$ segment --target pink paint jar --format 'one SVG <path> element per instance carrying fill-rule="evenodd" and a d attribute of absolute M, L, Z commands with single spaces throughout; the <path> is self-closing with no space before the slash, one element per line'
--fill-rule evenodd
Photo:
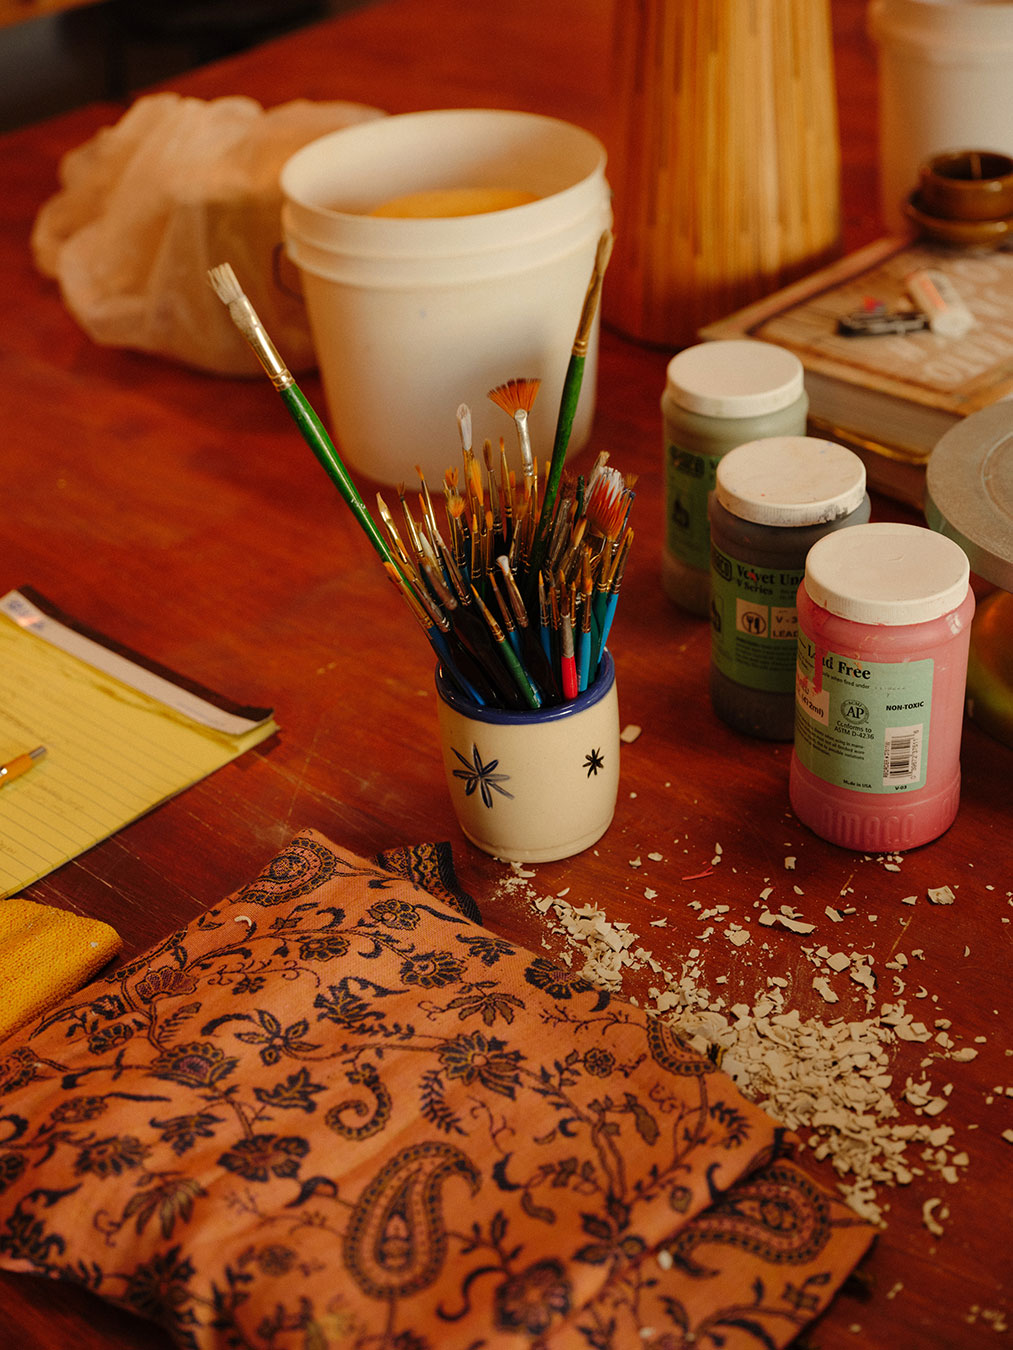
<path fill-rule="evenodd" d="M 795 739 L 790 772 L 790 801 L 799 820 L 831 843 L 866 852 L 891 852 L 916 847 L 941 835 L 956 817 L 960 788 L 960 749 L 969 640 L 974 605 L 966 553 L 948 537 L 915 525 L 875 522 L 828 534 L 811 548 L 798 595 L 798 643 Z"/>

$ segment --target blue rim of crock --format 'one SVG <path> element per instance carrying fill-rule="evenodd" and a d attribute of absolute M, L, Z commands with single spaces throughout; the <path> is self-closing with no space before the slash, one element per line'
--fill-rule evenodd
<path fill-rule="evenodd" d="M 514 725 L 555 722 L 574 715 L 595 705 L 608 695 L 615 681 L 615 666 L 608 648 L 602 654 L 597 679 L 575 699 L 539 709 L 518 711 L 478 706 L 456 691 L 443 676 L 441 665 L 436 665 L 435 684 L 438 697 L 450 708 L 463 716 L 482 722 L 503 725 Z"/>

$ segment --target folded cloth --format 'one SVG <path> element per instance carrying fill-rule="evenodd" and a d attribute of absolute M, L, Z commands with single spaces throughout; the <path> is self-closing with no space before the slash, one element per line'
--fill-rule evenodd
<path fill-rule="evenodd" d="M 382 115 L 378 109 L 352 103 L 298 99 L 267 109 L 243 94 L 204 100 L 164 91 L 139 97 L 119 120 L 64 155 L 59 165 L 60 190 L 40 207 L 30 236 L 33 255 L 40 272 L 58 281 L 67 310 L 94 342 L 158 354 L 216 374 L 262 376 L 262 369 L 207 282 L 208 269 L 227 261 L 233 266 L 260 318 L 294 373 L 314 367 L 316 360 L 304 305 L 296 290 L 277 275 L 282 232 L 280 171 L 287 158 L 315 138 Z"/>
<path fill-rule="evenodd" d="M 822 1310 L 873 1237 L 871 1228 L 790 1161 L 786 1135 L 707 1058 L 688 1049 L 661 1019 L 596 989 L 582 975 L 482 929 L 457 885 L 446 844 L 363 860 L 306 830 L 235 895 L 45 1018 L 0 1063 L 0 1267 L 75 1281 L 164 1325 L 180 1346 L 295 1350 L 295 1346 L 460 1350 L 466 1347 L 572 1350 L 721 1345 L 727 1350 L 784 1346 Z"/>
<path fill-rule="evenodd" d="M 122 942 L 117 932 L 105 923 L 15 896 L 0 901 L 0 1040 L 35 1019 L 86 983 L 121 949 Z"/>

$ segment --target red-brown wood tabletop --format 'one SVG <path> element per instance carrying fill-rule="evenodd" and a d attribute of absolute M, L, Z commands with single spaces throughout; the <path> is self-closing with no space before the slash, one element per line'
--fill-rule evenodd
<path fill-rule="evenodd" d="M 59 157 L 122 113 L 104 103 L 1 137 L 3 250 L 0 254 L 0 477 L 3 505 L 0 590 L 30 585 L 108 636 L 245 703 L 274 707 L 280 734 L 29 888 L 29 898 L 109 921 L 132 957 L 251 878 L 299 827 L 312 826 L 360 855 L 427 840 L 451 840 L 460 879 L 494 932 L 558 954 L 569 940 L 533 901 L 560 893 L 629 926 L 661 970 L 633 963 L 622 989 L 642 1002 L 677 977 L 750 1008 L 775 976 L 786 1007 L 818 1022 L 874 1020 L 898 1000 L 932 1033 L 929 1041 L 886 1041 L 899 1122 L 926 1123 L 902 1092 L 908 1078 L 946 1097 L 934 1142 L 907 1149 L 911 1181 L 870 1187 L 886 1225 L 862 1271 L 862 1293 L 843 1293 L 806 1339 L 823 1350 L 937 1350 L 1002 1344 L 1007 1331 L 1010 1254 L 1013 1064 L 1009 1058 L 1013 751 L 965 723 L 961 812 L 945 836 L 896 860 L 853 853 L 821 841 L 792 817 L 787 798 L 789 747 L 741 738 L 715 718 L 708 699 L 709 626 L 676 610 L 661 591 L 662 475 L 660 400 L 669 351 L 646 348 L 606 330 L 602 337 L 595 430 L 578 470 L 606 448 L 615 467 L 637 474 L 636 540 L 612 637 L 622 722 L 642 729 L 623 749 L 617 817 L 598 846 L 571 860 L 526 868 L 523 878 L 466 843 L 452 813 L 439 754 L 431 656 L 354 521 L 310 454 L 268 381 L 208 377 L 159 359 L 93 344 L 31 261 L 29 234 L 37 209 L 56 189 Z M 605 0 L 385 0 L 173 81 L 172 88 L 204 98 L 243 92 L 269 106 L 295 98 L 358 100 L 394 112 L 453 106 L 515 107 L 570 119 L 611 141 L 612 4 Z M 841 136 L 844 245 L 851 250 L 883 233 L 877 200 L 876 71 L 863 0 L 832 0 Z M 74 1289 L 0 1275 L 0 1344 L 19 1350 L 160 1347 L 160 1332 Z M 877 989 L 833 974 L 834 1006 L 814 988 L 823 949 L 868 955 Z M 758 923 L 761 912 L 788 906 L 816 927 L 808 935 Z M 829 1187 L 839 1181 L 830 1162 L 803 1148 L 800 1161 Z M 947 885 L 954 903 L 933 904 L 928 892 Z M 323 410 L 318 379 L 300 383 Z M 875 514 L 913 518 L 881 500 Z"/>

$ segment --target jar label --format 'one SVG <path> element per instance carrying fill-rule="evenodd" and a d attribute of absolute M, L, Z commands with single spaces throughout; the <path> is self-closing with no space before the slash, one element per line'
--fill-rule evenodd
<path fill-rule="evenodd" d="M 804 571 L 758 566 L 733 557 L 711 545 L 711 585 L 712 661 L 726 677 L 746 687 L 766 692 L 790 694 L 794 687 L 796 668 L 797 611 L 796 596 Z"/>
<path fill-rule="evenodd" d="M 715 485 L 717 467 L 722 455 L 694 452 L 668 441 L 666 448 L 666 545 L 670 554 L 687 566 L 706 572 L 709 567 L 708 495 Z"/>
<path fill-rule="evenodd" d="M 801 763 L 823 781 L 837 787 L 870 794 L 893 794 L 916 790 L 925 786 L 934 666 L 932 659 L 903 662 L 873 662 L 818 649 L 800 632 L 797 645 L 795 751 Z"/>

